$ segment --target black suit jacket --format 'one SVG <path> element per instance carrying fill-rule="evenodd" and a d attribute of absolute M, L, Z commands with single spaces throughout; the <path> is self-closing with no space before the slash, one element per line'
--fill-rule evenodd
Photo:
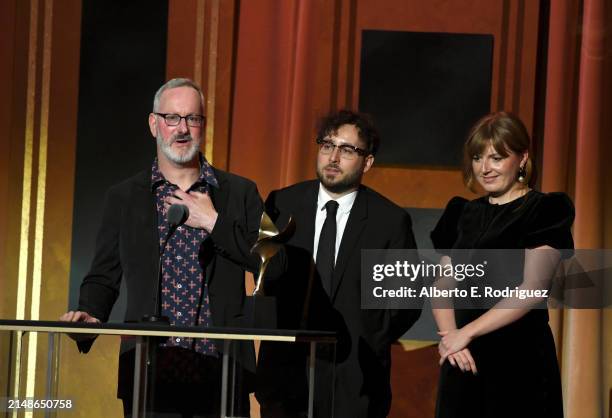
<path fill-rule="evenodd" d="M 412 262 L 418 262 L 415 242 L 407 212 L 371 189 L 364 186 L 360 187 L 345 228 L 338 254 L 334 272 L 332 293 L 329 297 L 324 291 L 312 260 L 317 199 L 319 188 L 319 181 L 307 181 L 271 193 L 266 201 L 266 210 L 280 228 L 285 227 L 290 216 L 296 221 L 296 232 L 277 261 L 284 266 L 285 273 L 277 278 L 272 272 L 266 280 L 266 294 L 277 296 L 279 328 L 305 328 L 336 331 L 339 337 L 336 356 L 335 417 L 385 417 L 389 411 L 391 398 L 390 383 L 390 346 L 420 317 L 420 310 L 361 310 L 361 249 L 415 249 Z M 299 358 L 304 352 L 288 352 L 287 348 L 263 343 L 260 356 L 258 397 L 262 403 L 291 399 L 299 402 L 300 396 L 289 392 L 301 385 L 298 371 L 290 372 L 292 364 L 302 368 Z M 319 393 L 326 393 L 325 382 L 320 381 Z M 314 274 L 310 286 L 308 277 Z"/>
<path fill-rule="evenodd" d="M 85 311 L 106 323 L 119 293 L 121 280 L 125 280 L 127 287 L 127 304 L 126 321 L 139 321 L 144 315 L 155 313 L 155 294 L 159 253 L 159 240 L 157 215 L 154 192 L 151 187 L 151 173 L 150 168 L 111 188 L 106 195 L 103 216 L 97 238 L 95 254 L 90 271 L 83 280 L 80 290 L 79 310 Z M 257 271 L 258 259 L 250 254 L 250 247 L 256 241 L 263 205 L 255 184 L 249 180 L 217 169 L 213 169 L 220 188 L 211 187 L 211 198 L 219 216 L 213 230 L 200 249 L 200 261 L 205 268 L 205 279 L 208 284 L 213 326 L 243 327 L 243 306 L 245 298 L 244 279 L 244 270 Z M 130 382 L 121 382 L 121 376 L 131 377 L 129 371 L 121 370 L 126 365 L 120 361 L 119 398 L 129 397 Z M 248 369 L 254 370 L 254 352 L 251 345 L 241 350 L 241 362 Z M 81 351 L 88 352 L 93 341 L 78 344 Z M 133 347 L 132 343 L 123 341 L 120 352 L 124 353 Z"/>

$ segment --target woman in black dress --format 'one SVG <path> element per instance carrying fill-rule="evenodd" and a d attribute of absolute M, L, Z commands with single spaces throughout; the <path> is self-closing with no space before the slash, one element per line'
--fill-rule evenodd
<path fill-rule="evenodd" d="M 452 264 L 453 250 L 466 249 L 519 249 L 520 259 L 508 261 L 508 271 L 520 272 L 516 285 L 521 289 L 542 288 L 542 280 L 549 285 L 561 257 L 572 254 L 573 244 L 571 229 L 574 217 L 574 207 L 569 198 L 561 193 L 544 194 L 531 189 L 532 165 L 529 136 L 521 120 L 501 111 L 484 117 L 473 128 L 464 146 L 464 181 L 474 191 L 477 184 L 485 193 L 484 197 L 471 201 L 456 197 L 451 199 L 431 236 L 435 248 L 444 255 L 440 263 Z M 492 309 L 434 309 L 434 316 L 442 337 L 439 346 L 441 365 L 436 414 L 437 418 L 489 418 L 514 417 L 563 418 L 560 376 L 553 337 L 548 322 L 548 311 L 541 308 L 545 300 L 532 299 L 520 306 L 507 299 L 500 299 Z"/>

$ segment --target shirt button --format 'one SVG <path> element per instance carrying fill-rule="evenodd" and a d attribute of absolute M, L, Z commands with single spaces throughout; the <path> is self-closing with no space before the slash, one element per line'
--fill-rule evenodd
<path fill-rule="evenodd" d="M 178 289 L 181 289 L 182 287 L 181 283 L 180 285 L 179 283 L 177 286 Z"/>
<path fill-rule="evenodd" d="M 178 317 L 181 317 L 182 315 L 181 311 L 180 313 L 179 311 L 177 314 Z"/>
<path fill-rule="evenodd" d="M 177 343 L 179 343 L 181 341 L 180 338 L 176 338 L 175 341 Z"/>

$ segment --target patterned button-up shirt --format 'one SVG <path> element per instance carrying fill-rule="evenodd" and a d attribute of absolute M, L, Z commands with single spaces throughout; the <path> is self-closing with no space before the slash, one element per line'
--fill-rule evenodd
<path fill-rule="evenodd" d="M 212 323 L 208 287 L 204 275 L 206 265 L 202 265 L 199 255 L 201 245 L 208 235 L 206 230 L 183 225 L 178 227 L 163 251 L 161 267 L 161 311 L 162 315 L 169 317 L 171 325 L 209 327 Z M 152 165 L 151 187 L 155 197 L 158 221 L 158 227 L 160 252 L 169 228 L 164 200 L 177 190 L 178 186 L 167 181 L 159 170 L 157 158 Z M 207 339 L 198 339 L 171 337 L 166 341 L 165 346 L 172 346 L 195 350 L 199 353 L 217 356 L 217 350 L 214 343 Z M 210 187 L 218 187 L 218 182 L 209 163 L 200 154 L 200 175 L 198 179 L 187 191 L 209 192 Z"/>

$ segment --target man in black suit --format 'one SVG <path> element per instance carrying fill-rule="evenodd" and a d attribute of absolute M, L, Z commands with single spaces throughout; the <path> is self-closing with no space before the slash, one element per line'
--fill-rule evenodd
<path fill-rule="evenodd" d="M 282 277 L 266 277 L 265 294 L 277 296 L 279 328 L 303 328 L 336 331 L 339 337 L 335 359 L 321 365 L 315 373 L 317 379 L 315 417 L 329 416 L 333 394 L 334 417 L 386 417 L 391 405 L 390 372 L 391 365 L 390 346 L 419 318 L 420 310 L 361 310 L 361 249 L 415 249 L 412 262 L 417 262 L 416 246 L 411 227 L 411 220 L 406 211 L 373 190 L 361 184 L 362 177 L 372 166 L 379 144 L 379 136 L 367 116 L 349 111 L 342 111 L 325 118 L 316 139 L 319 149 L 317 160 L 317 180 L 303 182 L 271 193 L 266 202 L 266 211 L 281 229 L 291 216 L 296 221 L 296 232 L 279 257 L 286 270 Z M 303 416 L 306 390 L 305 384 L 306 352 L 297 346 L 262 343 L 259 360 L 257 397 L 262 407 L 262 417 L 284 417 Z M 334 391 L 328 384 L 335 372 Z M 319 357 L 330 356 L 323 350 Z"/>
<path fill-rule="evenodd" d="M 161 314 L 169 317 L 171 325 L 190 326 L 243 326 L 242 311 L 245 295 L 244 270 L 257 271 L 257 259 L 248 253 L 257 236 L 263 205 L 254 182 L 212 167 L 199 152 L 205 125 L 203 93 L 193 81 L 186 79 L 173 79 L 164 84 L 155 95 L 153 109 L 149 116 L 149 127 L 157 142 L 157 157 L 149 168 L 111 188 L 106 195 L 104 210 L 91 269 L 81 284 L 78 310 L 65 313 L 60 319 L 67 321 L 106 322 L 118 295 L 122 279 L 128 287 L 126 321 L 139 321 L 143 316 L 155 313 L 158 262 L 162 242 L 168 229 L 166 214 L 169 205 L 180 203 L 189 208 L 189 217 L 170 239 L 162 255 L 161 286 Z M 157 351 L 155 412 L 177 413 L 187 416 L 218 416 L 220 377 L 219 354 L 220 348 L 215 341 L 191 339 L 168 338 Z M 133 341 L 126 340 L 121 346 L 118 397 L 123 398 L 126 415 L 130 414 L 134 349 Z M 254 352 L 252 346 L 244 347 L 240 360 L 243 367 L 254 372 Z M 94 340 L 78 342 L 81 352 L 88 352 Z M 248 415 L 248 391 L 238 401 Z"/>

